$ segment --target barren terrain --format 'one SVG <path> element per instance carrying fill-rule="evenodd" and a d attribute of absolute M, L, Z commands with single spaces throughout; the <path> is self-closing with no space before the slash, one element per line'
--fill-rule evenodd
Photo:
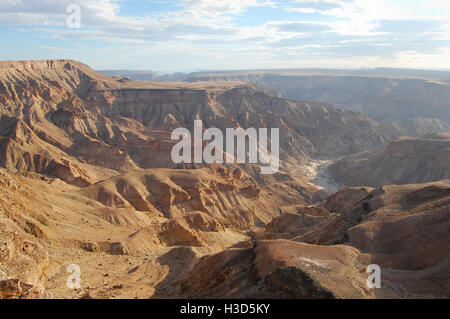
<path fill-rule="evenodd" d="M 448 151 L 445 134 L 415 140 L 405 138 L 392 142 L 393 136 L 364 114 L 316 102 L 300 102 L 277 97 L 245 82 L 135 82 L 125 78 L 103 75 L 72 59 L 41 61 L 0 62 L 0 298 L 402 298 L 449 298 L 450 179 L 445 170 L 447 157 L 425 157 L 431 162 L 426 174 L 408 171 L 410 162 L 398 171 L 405 172 L 404 185 L 360 184 L 356 178 L 342 183 L 360 187 L 342 188 L 327 173 L 355 154 L 389 154 L 401 160 L 417 160 L 416 152 L 429 155 Z M 169 153 L 175 142 L 170 139 L 171 130 L 180 127 L 192 128 L 194 119 L 202 119 L 205 127 L 232 128 L 280 127 L 281 167 L 277 174 L 264 176 L 259 174 L 258 165 L 216 164 L 212 165 L 173 164 Z M 373 262 L 383 268 L 383 285 L 381 289 L 368 289 L 366 267 Z M 72 290 L 67 284 L 68 265 L 79 265 L 81 272 L 81 288 Z M 341 159 L 333 164 L 329 159 Z"/>

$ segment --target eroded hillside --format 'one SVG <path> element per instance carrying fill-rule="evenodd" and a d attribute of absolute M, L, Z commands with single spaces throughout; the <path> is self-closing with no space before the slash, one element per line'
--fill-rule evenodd
<path fill-rule="evenodd" d="M 68 60 L 45 61 L 0 62 L 0 239 L 0 296 L 6 298 L 81 298 L 157 298 L 202 297 L 351 298 L 448 296 L 449 291 L 444 288 L 441 269 L 446 267 L 449 211 L 448 180 L 433 184 L 382 188 L 345 189 L 327 199 L 321 208 L 312 205 L 325 199 L 325 193 L 309 182 L 300 167 L 314 157 L 342 157 L 358 152 L 381 151 L 391 139 L 366 115 L 319 103 L 297 102 L 268 95 L 251 85 L 240 82 L 208 82 L 182 83 L 134 82 L 124 78 L 101 75 L 81 63 Z M 172 130 L 179 127 L 192 128 L 195 119 L 201 119 L 206 127 L 231 128 L 280 128 L 281 168 L 277 174 L 261 177 L 256 165 L 217 164 L 211 165 L 175 165 L 169 154 L 175 142 L 170 139 Z M 378 293 L 367 288 L 365 269 L 374 260 L 389 269 L 386 289 Z M 80 289 L 69 289 L 67 267 L 72 264 L 80 266 L 82 282 Z M 379 241 L 376 234 L 385 232 L 399 243 L 403 233 L 405 246 L 398 245 L 392 253 L 386 248 L 390 242 Z M 436 250 L 421 241 L 427 233 L 439 234 L 440 249 Z M 412 245 L 422 245 L 415 254 L 406 251 Z M 413 286 L 406 284 L 407 278 L 413 278 Z M 424 221 L 425 226 L 416 228 L 418 221 Z"/>
<path fill-rule="evenodd" d="M 391 142 L 384 152 L 366 152 L 353 155 L 344 158 L 330 166 L 328 170 L 335 179 L 346 186 L 360 186 L 364 185 L 377 187 L 387 184 L 401 184 L 422 183 L 441 180 L 450 178 L 450 134 L 441 133 L 443 134 L 429 135 L 422 138 L 417 138 L 403 137 Z"/>

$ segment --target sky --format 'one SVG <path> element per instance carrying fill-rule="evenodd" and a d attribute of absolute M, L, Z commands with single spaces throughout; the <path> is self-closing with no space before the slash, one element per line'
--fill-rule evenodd
<path fill-rule="evenodd" d="M 118 69 L 152 70 L 159 72 L 184 72 L 206 70 L 225 70 L 299 68 L 364 68 L 387 67 L 450 70 L 450 0 L 221 0 L 0 0 L 0 60 L 29 60 L 70 58 L 86 63 L 97 70 Z M 77 22 L 76 7 L 79 9 L 79 26 Z"/>

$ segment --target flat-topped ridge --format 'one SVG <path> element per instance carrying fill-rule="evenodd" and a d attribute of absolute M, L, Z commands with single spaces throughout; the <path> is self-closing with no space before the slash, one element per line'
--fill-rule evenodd
<path fill-rule="evenodd" d="M 33 60 L 11 61 L 0 61 L 0 69 L 26 69 L 30 70 L 41 69 L 70 69 L 71 67 L 75 67 L 85 69 L 93 70 L 87 65 L 77 61 L 68 59 L 53 59 L 49 60 Z"/>
<path fill-rule="evenodd" d="M 53 69 L 66 66 L 68 64 L 82 66 L 89 68 L 89 66 L 83 63 L 74 60 L 68 59 L 50 59 L 48 60 L 12 60 L 0 61 L 0 68 L 4 69 L 5 68 L 21 68 L 19 67 L 26 68 L 44 68 Z"/>
<path fill-rule="evenodd" d="M 240 81 L 225 81 L 197 82 L 193 83 L 183 82 L 166 82 L 132 81 L 126 78 L 101 74 L 85 64 L 71 59 L 53 59 L 49 60 L 34 60 L 12 61 L 0 61 L 0 73 L 4 74 L 16 74 L 20 72 L 30 75 L 36 79 L 41 77 L 41 73 L 45 73 L 47 78 L 53 79 L 52 72 L 57 72 L 59 75 L 70 72 L 75 72 L 87 75 L 91 80 L 96 80 L 99 84 L 99 88 L 113 90 L 127 89 L 152 90 L 178 90 L 182 89 L 193 90 L 224 90 L 236 88 L 253 88 L 253 85 Z M 54 79 L 58 82 L 59 76 Z M 11 79 L 11 77 L 6 78 Z"/>

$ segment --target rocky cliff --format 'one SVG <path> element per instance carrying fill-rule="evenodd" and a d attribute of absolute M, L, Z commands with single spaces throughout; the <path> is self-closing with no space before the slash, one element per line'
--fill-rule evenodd
<path fill-rule="evenodd" d="M 215 73 L 200 73 L 191 75 L 187 80 L 192 81 L 221 81 L 228 80 L 247 81 L 259 86 L 269 89 L 286 98 L 304 101 L 314 101 L 331 104 L 345 109 L 363 112 L 376 121 L 403 121 L 419 117 L 437 119 L 448 125 L 450 121 L 450 89 L 447 73 L 442 77 L 432 72 L 428 74 L 418 72 L 409 74 L 394 69 L 392 70 L 382 70 L 378 73 L 368 71 L 306 70 L 293 70 Z"/>
<path fill-rule="evenodd" d="M 328 170 L 334 179 L 347 186 L 362 186 L 364 185 L 377 187 L 387 184 L 400 184 L 421 183 L 450 178 L 450 135 L 444 134 L 428 135 L 423 138 L 410 138 L 406 137 L 400 138 L 390 143 L 384 152 L 368 152 L 357 154 L 344 158 L 330 166 Z"/>

